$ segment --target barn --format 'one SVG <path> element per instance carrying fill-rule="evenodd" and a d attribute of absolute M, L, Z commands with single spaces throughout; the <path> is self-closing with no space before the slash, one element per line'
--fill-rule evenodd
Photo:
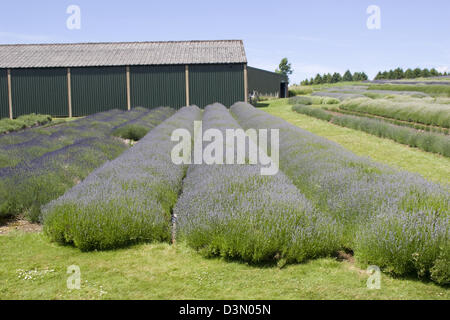
<path fill-rule="evenodd" d="M 126 42 L 116 43 L 40 44 L 18 45 L 0 45 L 0 118 L 6 117 L 15 118 L 21 115 L 33 113 L 48 114 L 58 117 L 83 116 L 115 108 L 126 110 L 138 106 L 148 107 L 169 106 L 177 108 L 187 105 L 196 105 L 203 107 L 211 103 L 218 102 L 228 106 L 237 101 L 247 101 L 249 93 L 256 92 L 284 96 L 287 91 L 287 79 L 275 73 L 248 67 L 243 41 L 239 40 L 219 40 L 213 41 Z"/>

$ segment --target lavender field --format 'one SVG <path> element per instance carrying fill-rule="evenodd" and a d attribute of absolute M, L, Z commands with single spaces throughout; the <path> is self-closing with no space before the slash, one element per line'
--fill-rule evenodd
<path fill-rule="evenodd" d="M 147 131 L 174 113 L 171 108 L 160 108 L 150 111 L 143 108 L 137 108 L 130 111 L 113 110 L 92 115 L 78 120 L 47 128 L 37 128 L 15 133 L 0 136 L 0 217 L 9 217 L 23 214 L 32 221 L 39 221 L 41 214 L 41 206 L 58 197 L 85 178 L 92 171 L 107 161 L 115 158 L 129 147 L 126 143 L 113 136 L 113 132 L 119 127 L 134 123 L 138 118 L 144 123 Z"/>
<path fill-rule="evenodd" d="M 267 263 L 282 266 L 335 255 L 339 252 L 353 253 L 359 263 L 378 266 L 390 274 L 430 279 L 439 284 L 449 284 L 450 243 L 449 186 L 430 182 L 416 174 L 398 170 L 356 155 L 336 144 L 244 103 L 237 103 L 229 109 L 219 104 L 208 105 L 204 111 L 194 106 L 182 108 L 177 112 L 167 107 L 150 111 L 140 108 L 127 112 L 113 110 L 46 130 L 33 129 L 9 136 L 0 137 L 0 149 L 12 150 L 0 172 L 0 214 L 8 216 L 26 213 L 31 220 L 42 222 L 46 236 L 53 242 L 76 247 L 82 251 L 111 250 L 144 242 L 161 243 L 183 243 L 206 257 L 220 257 L 253 264 Z M 194 120 L 203 122 L 203 130 L 215 129 L 224 134 L 229 129 L 278 129 L 280 136 L 280 171 L 274 176 L 261 176 L 259 164 L 175 164 L 170 155 L 175 144 L 170 138 L 175 129 L 184 129 L 194 136 Z M 130 149 L 120 138 L 127 139 L 134 135 L 143 138 Z M 327 105 L 336 105 L 335 99 L 311 97 Z M 223 150 L 231 147 L 224 143 Z"/>

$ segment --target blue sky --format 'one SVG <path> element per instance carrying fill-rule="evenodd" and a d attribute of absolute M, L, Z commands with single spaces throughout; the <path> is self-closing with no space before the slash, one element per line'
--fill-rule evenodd
<path fill-rule="evenodd" d="M 160 1 L 53 0 L 25 1 L 1 1 L 0 43 L 28 43 L 126 41 L 229 39 L 244 39 L 249 65 L 274 71 L 282 57 L 288 57 L 295 71 L 290 82 L 298 82 L 317 73 L 351 70 L 364 71 L 372 78 L 377 71 L 398 67 L 432 67 L 450 71 L 450 0 L 419 1 L 415 0 L 370 0 L 262 1 L 229 0 L 225 1 L 176 1 L 172 0 Z M 65 22 L 69 16 L 66 12 L 68 5 L 78 5 L 81 10 L 81 30 L 68 30 Z M 366 12 L 368 5 L 378 5 L 381 10 L 381 30 L 369 30 L 365 24 L 369 16 Z"/>

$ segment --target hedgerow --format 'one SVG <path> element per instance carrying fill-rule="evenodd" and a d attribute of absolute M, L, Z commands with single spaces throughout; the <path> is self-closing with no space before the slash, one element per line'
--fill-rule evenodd
<path fill-rule="evenodd" d="M 368 89 L 371 90 L 385 90 L 408 91 L 416 91 L 434 95 L 441 95 L 450 97 L 450 86 L 446 85 L 413 85 L 409 84 L 407 85 L 385 84 L 371 84 Z"/>
<path fill-rule="evenodd" d="M 400 120 L 420 123 L 448 128 L 450 128 L 450 106 L 446 104 L 428 103 L 420 102 L 397 101 L 386 99 L 376 99 L 363 98 L 359 99 L 351 99 L 343 101 L 339 106 L 339 108 L 347 110 L 367 113 L 379 116 L 391 118 Z"/>
<path fill-rule="evenodd" d="M 323 104 L 338 104 L 341 102 L 337 99 L 328 97 L 314 96 L 296 96 L 288 99 L 288 103 L 292 105 L 300 104 L 307 105 L 316 104 L 314 105 Z"/>
<path fill-rule="evenodd" d="M 364 113 L 342 109 L 338 107 L 332 107 L 326 106 L 321 108 L 328 111 L 336 111 L 342 114 L 355 116 L 367 118 L 372 119 L 376 119 L 399 126 L 412 128 L 418 130 L 435 133 L 441 134 L 448 135 L 450 131 L 449 128 L 445 128 L 410 122 L 378 116 L 366 113 Z"/>
<path fill-rule="evenodd" d="M 297 189 L 281 171 L 276 176 L 262 176 L 260 172 L 261 165 L 238 165 L 190 165 L 183 187 L 183 192 L 175 208 L 177 238 L 208 256 L 218 255 L 229 258 L 234 258 L 252 262 L 272 261 L 287 262 L 300 262 L 306 259 L 330 255 L 338 249 L 341 234 L 339 227 L 333 219 L 313 208 L 311 204 Z M 241 129 L 224 106 L 217 104 L 206 107 L 203 119 L 203 131 L 212 128 L 220 130 L 224 136 L 227 129 Z M 231 146 L 224 145 L 224 150 Z"/>
<path fill-rule="evenodd" d="M 353 249 L 360 262 L 375 264 L 387 271 L 401 275 L 415 273 L 421 276 L 430 276 L 430 271 L 442 278 L 442 253 L 448 249 L 449 215 L 449 195 L 448 188 L 427 181 L 418 175 L 396 170 L 357 156 L 330 141 L 312 134 L 244 103 L 237 103 L 230 109 L 243 129 L 254 128 L 280 128 L 280 166 L 283 171 L 312 203 L 323 212 L 331 215 L 345 228 L 342 246 Z"/>
<path fill-rule="evenodd" d="M 298 105 L 291 108 L 296 112 L 314 117 L 319 119 L 328 121 L 334 124 L 341 126 L 366 132 L 375 135 L 379 137 L 391 139 L 399 143 L 418 148 L 424 151 L 437 153 L 450 158 L 450 137 L 445 135 L 418 131 L 417 130 L 391 124 L 387 123 L 383 120 L 352 116 L 332 114 L 320 108 L 309 107 L 309 106 Z"/>
<path fill-rule="evenodd" d="M 192 131 L 194 120 L 200 119 L 201 111 L 196 107 L 185 107 L 156 127 L 136 145 L 116 159 L 107 163 L 92 173 L 81 183 L 56 200 L 45 206 L 43 211 L 44 232 L 55 242 L 72 244 L 84 251 L 112 249 L 141 241 L 168 241 L 170 237 L 171 209 L 176 203 L 186 169 L 185 165 L 175 165 L 171 158 L 171 136 L 174 129 L 185 128 Z"/>

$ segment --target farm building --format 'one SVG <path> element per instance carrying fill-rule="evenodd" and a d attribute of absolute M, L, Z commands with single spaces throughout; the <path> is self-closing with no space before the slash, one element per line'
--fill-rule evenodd
<path fill-rule="evenodd" d="M 267 96 L 274 96 L 284 98 L 288 96 L 288 80 L 287 76 L 273 72 L 268 71 L 251 67 L 247 67 L 248 77 L 248 83 L 249 93 L 256 93 L 260 95 Z"/>
<path fill-rule="evenodd" d="M 126 43 L 39 44 L 21 45 L 0 45 L 0 117 L 15 117 L 31 113 L 38 113 L 61 117 L 82 116 L 116 108 L 125 110 L 138 106 L 148 107 L 169 106 L 177 108 L 187 105 L 198 105 L 200 108 L 217 101 L 230 107 L 234 102 L 247 100 L 249 92 L 256 91 L 263 94 L 284 95 L 287 90 L 287 79 L 274 73 L 247 67 L 247 60 L 242 40 L 221 40 L 215 41 L 132 42 Z"/>

